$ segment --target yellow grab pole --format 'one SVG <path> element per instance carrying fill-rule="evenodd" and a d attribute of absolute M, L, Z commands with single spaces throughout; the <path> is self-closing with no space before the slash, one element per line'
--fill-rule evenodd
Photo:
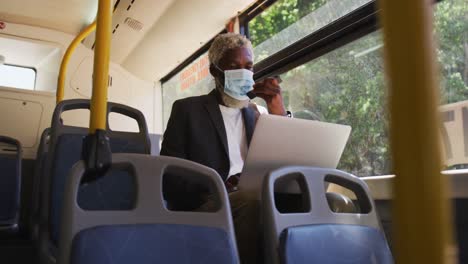
<path fill-rule="evenodd" d="M 106 130 L 107 98 L 108 78 L 110 54 L 111 36 L 112 8 L 112 0 L 99 0 L 98 10 L 95 48 L 94 59 L 93 84 L 93 89 L 91 103 L 90 134 L 94 134 L 98 130 Z"/>
<path fill-rule="evenodd" d="M 447 263 L 452 237 L 450 204 L 447 198 L 447 184 L 441 173 L 441 157 L 439 148 L 437 108 L 438 104 L 438 73 L 435 63 L 435 54 L 432 23 L 432 0 L 380 0 L 382 11 L 382 21 L 385 43 L 386 70 L 390 89 L 391 129 L 391 146 L 395 172 L 394 201 L 394 210 L 396 263 L 426 263 Z"/>
<path fill-rule="evenodd" d="M 58 80 L 58 85 L 56 95 L 56 102 L 57 104 L 61 102 L 63 100 L 64 96 L 64 91 L 66 75 L 67 67 L 72 54 L 81 41 L 85 38 L 92 32 L 95 30 L 96 26 L 96 22 L 94 22 L 88 26 L 77 36 L 75 38 L 71 43 L 67 49 L 64 55 L 60 66 L 60 70 Z"/>

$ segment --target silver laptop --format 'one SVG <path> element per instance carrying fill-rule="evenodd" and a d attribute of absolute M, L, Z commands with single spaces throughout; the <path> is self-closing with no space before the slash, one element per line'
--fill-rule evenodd
<path fill-rule="evenodd" d="M 336 168 L 342 154 L 351 131 L 350 126 L 308 120 L 289 118 L 272 115 L 261 115 L 256 125 L 242 173 L 238 189 L 242 192 L 260 196 L 258 192 L 265 176 L 270 171 L 285 166 L 297 165 L 330 168 Z"/>

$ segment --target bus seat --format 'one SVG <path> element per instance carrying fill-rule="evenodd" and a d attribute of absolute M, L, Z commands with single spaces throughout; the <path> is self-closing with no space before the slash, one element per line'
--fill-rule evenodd
<path fill-rule="evenodd" d="M 37 153 L 34 167 L 33 184 L 33 191 L 31 203 L 31 215 L 29 223 L 31 232 L 31 236 L 33 240 L 36 240 L 38 236 L 39 222 L 40 201 L 43 187 L 40 185 L 44 183 L 41 180 L 43 176 L 46 171 L 46 163 L 49 145 L 50 139 L 50 128 L 46 128 L 41 135 L 39 147 Z"/>
<path fill-rule="evenodd" d="M 0 230 L 3 233 L 15 233 L 18 229 L 20 203 L 21 181 L 22 148 L 19 140 L 4 136 L 0 136 L 0 142 L 1 146 L 0 151 Z"/>
<path fill-rule="evenodd" d="M 46 263 L 50 263 L 59 235 L 60 212 L 64 195 L 65 183 L 69 172 L 73 165 L 81 159 L 83 139 L 89 133 L 87 128 L 64 125 L 60 115 L 65 111 L 90 108 L 90 101 L 83 99 L 64 100 L 57 105 L 52 118 L 51 135 L 47 165 L 47 174 L 45 172 L 41 211 L 40 243 L 41 255 L 46 258 Z M 92 210 L 122 210 L 131 208 L 133 205 L 135 193 L 131 186 L 130 178 L 125 174 L 113 172 L 112 177 L 105 177 L 96 181 L 85 184 L 79 189 L 80 193 L 78 203 L 82 208 Z M 146 122 L 144 116 L 139 110 L 123 105 L 115 103 L 108 103 L 107 120 L 111 112 L 122 114 L 136 120 L 139 128 L 139 132 L 124 132 L 110 130 L 107 122 L 107 133 L 110 143 L 111 150 L 114 154 L 119 152 L 149 154 L 151 149 Z"/>
<path fill-rule="evenodd" d="M 186 160 L 170 157 L 157 157 L 148 155 L 130 154 L 113 154 L 111 169 L 120 170 L 132 175 L 135 179 L 138 198 L 134 209 L 129 211 L 91 211 L 80 209 L 76 202 L 79 190 L 80 181 L 85 173 L 85 164 L 81 161 L 74 166 L 67 180 L 61 227 L 59 249 L 59 263 L 89 264 L 100 263 L 138 263 L 142 264 L 157 263 L 239 263 L 238 258 L 228 196 L 220 177 L 214 170 L 199 164 Z M 182 171 L 200 179 L 211 188 L 219 203 L 218 210 L 214 212 L 178 212 L 170 211 L 165 208 L 162 192 L 162 177 L 166 171 Z"/>
<path fill-rule="evenodd" d="M 393 263 L 393 259 L 376 213 L 374 203 L 370 195 L 366 184 L 359 178 L 338 170 L 306 167 L 286 167 L 272 172 L 265 178 L 262 196 L 263 200 L 266 251 L 265 256 L 268 263 L 293 263 L 297 264 L 306 263 L 332 263 L 336 264 L 345 263 L 379 263 L 384 264 Z M 306 194 L 309 203 L 308 210 L 304 212 L 283 214 L 279 213 L 275 207 L 274 198 L 274 184 L 279 179 L 283 180 L 288 179 L 300 182 L 301 191 Z M 341 213 L 333 212 L 328 201 L 325 188 L 325 182 L 330 182 L 351 190 L 357 197 L 356 205 L 360 213 Z"/>
<path fill-rule="evenodd" d="M 160 145 L 161 135 L 159 134 L 151 134 L 150 132 L 149 137 L 150 135 L 151 145 L 151 155 L 156 156 L 158 156 L 160 153 Z"/>

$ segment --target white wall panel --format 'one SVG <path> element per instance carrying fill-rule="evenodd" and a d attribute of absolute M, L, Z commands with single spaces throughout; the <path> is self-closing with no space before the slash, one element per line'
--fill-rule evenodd
<path fill-rule="evenodd" d="M 97 0 L 73 0 L 75 1 L 54 0 L 43 1 L 31 0 L 1 1 L 0 16 L 3 20 L 10 22 L 30 24 L 53 29 L 74 34 L 78 33 L 86 23 L 90 23 L 95 16 L 97 11 Z"/>
<path fill-rule="evenodd" d="M 144 113 L 149 131 L 153 133 L 155 131 L 154 124 L 154 92 L 153 83 L 140 80 L 118 65 L 111 63 L 109 74 L 112 78 L 112 84 L 109 88 L 108 93 L 108 100 L 114 102 L 125 104 L 138 109 Z M 66 98 L 91 98 L 92 82 L 91 78 L 93 63 L 93 55 L 80 58 L 81 60 L 70 76 L 66 92 Z M 127 119 L 123 119 L 115 125 L 115 130 L 122 129 L 125 131 L 133 126 L 132 122 L 124 121 Z"/>
<path fill-rule="evenodd" d="M 0 87 L 0 135 L 6 135 L 18 139 L 23 146 L 23 156 L 26 158 L 35 158 L 36 153 L 42 131 L 46 128 L 50 126 L 50 122 L 55 103 L 55 94 L 47 92 L 30 91 L 26 91 L 8 88 Z"/>
<path fill-rule="evenodd" d="M 0 96 L 0 112 L 3 113 L 0 117 L 0 122 L 2 125 L 2 135 L 13 137 L 20 141 L 25 148 L 31 148 L 35 146 L 36 142 L 36 136 L 39 132 L 40 123 L 43 113 L 43 107 L 40 102 L 36 102 L 28 100 L 21 100 Z"/>

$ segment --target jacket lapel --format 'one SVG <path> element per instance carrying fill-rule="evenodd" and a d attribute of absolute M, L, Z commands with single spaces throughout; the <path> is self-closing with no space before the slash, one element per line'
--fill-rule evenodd
<path fill-rule="evenodd" d="M 217 131 L 217 133 L 221 141 L 226 154 L 227 155 L 229 156 L 229 152 L 228 147 L 226 131 L 224 124 L 224 123 L 221 112 L 219 108 L 219 107 L 216 95 L 216 90 L 214 90 L 208 94 L 208 99 L 205 103 L 205 107 L 208 112 L 212 122 L 215 127 Z"/>

